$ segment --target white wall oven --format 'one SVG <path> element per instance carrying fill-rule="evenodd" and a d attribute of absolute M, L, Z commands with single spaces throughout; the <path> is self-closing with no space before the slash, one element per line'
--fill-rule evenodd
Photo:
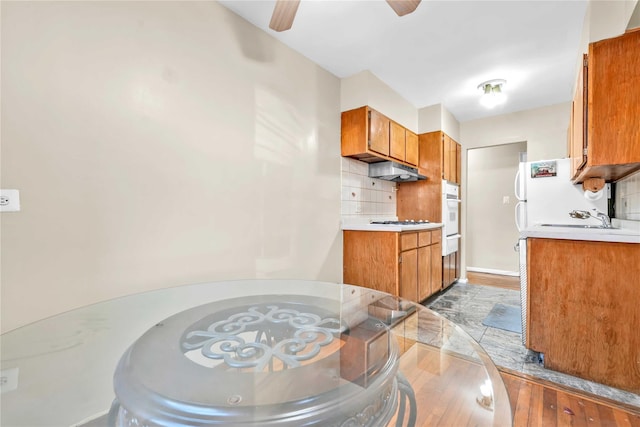
<path fill-rule="evenodd" d="M 460 238 L 459 229 L 459 210 L 460 205 L 459 190 L 459 185 L 443 180 L 442 191 L 442 215 L 443 227 L 442 250 L 442 255 L 445 256 L 458 251 Z"/>

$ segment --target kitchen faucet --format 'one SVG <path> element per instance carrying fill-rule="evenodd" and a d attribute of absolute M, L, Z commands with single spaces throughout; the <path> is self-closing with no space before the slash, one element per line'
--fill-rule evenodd
<path fill-rule="evenodd" d="M 591 209 L 595 212 L 595 216 L 590 213 L 590 212 L 582 210 L 574 210 L 568 214 L 573 218 L 582 219 L 586 219 L 591 217 L 596 218 L 602 221 L 602 228 L 612 228 L 610 217 L 606 213 L 600 212 L 595 208 Z"/>
<path fill-rule="evenodd" d="M 594 207 L 593 211 L 595 211 L 597 218 L 601 220 L 602 222 L 602 227 L 605 228 L 612 228 L 610 217 L 606 214 L 602 212 L 597 211 Z"/>

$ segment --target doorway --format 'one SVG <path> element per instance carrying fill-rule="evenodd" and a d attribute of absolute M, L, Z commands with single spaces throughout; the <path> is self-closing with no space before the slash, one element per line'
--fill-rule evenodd
<path fill-rule="evenodd" d="M 466 244 L 466 259 L 467 271 L 473 272 L 519 276 L 518 254 L 513 249 L 519 235 L 515 222 L 515 206 L 517 202 L 514 193 L 514 181 L 519 165 L 520 153 L 527 151 L 527 141 L 472 149 L 467 151 Z"/>

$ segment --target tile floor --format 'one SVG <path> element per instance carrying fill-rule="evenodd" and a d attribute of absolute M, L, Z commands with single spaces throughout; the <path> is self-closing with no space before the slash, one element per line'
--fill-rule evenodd
<path fill-rule="evenodd" d="M 424 305 L 460 326 L 467 333 L 479 343 L 489 355 L 497 366 L 500 366 L 607 398 L 640 407 L 640 395 L 617 389 L 546 369 L 539 362 L 537 354 L 529 351 L 522 345 L 521 334 L 483 325 L 482 322 L 496 303 L 520 306 L 520 295 L 519 291 L 488 286 L 460 283 L 455 283 L 448 290 L 425 301 Z"/>

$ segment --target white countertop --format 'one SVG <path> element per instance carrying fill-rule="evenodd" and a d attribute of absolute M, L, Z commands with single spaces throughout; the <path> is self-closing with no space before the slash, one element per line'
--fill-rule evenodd
<path fill-rule="evenodd" d="M 442 228 L 443 224 L 441 223 L 429 223 L 417 225 L 401 225 L 381 224 L 359 223 L 354 223 L 348 224 L 342 223 L 342 231 L 380 231 L 393 232 L 416 231 L 422 231 Z"/>
<path fill-rule="evenodd" d="M 579 228 L 555 226 L 551 227 L 550 226 L 534 225 L 520 232 L 520 236 L 530 238 L 544 238 L 570 240 L 601 241 L 606 242 L 640 243 L 640 222 L 634 221 L 625 221 L 613 219 L 612 224 L 615 228 L 608 229 L 594 228 Z"/>

